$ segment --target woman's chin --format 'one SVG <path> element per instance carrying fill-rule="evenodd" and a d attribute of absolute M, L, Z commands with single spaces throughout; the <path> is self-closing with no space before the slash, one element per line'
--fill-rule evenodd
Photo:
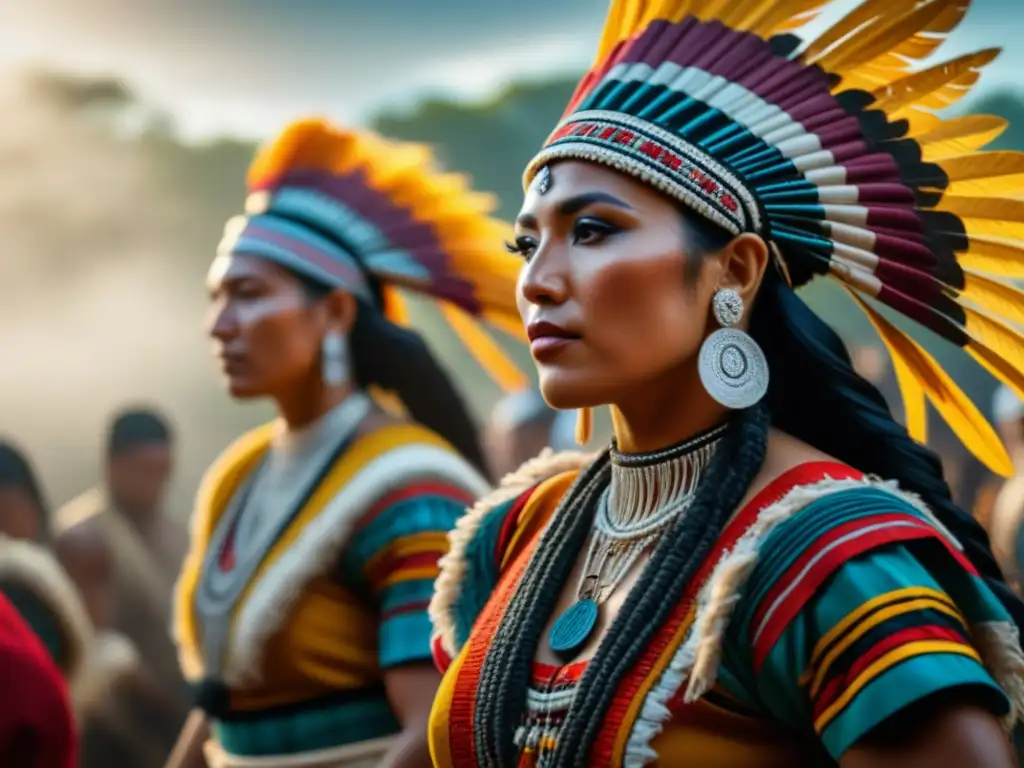
<path fill-rule="evenodd" d="M 233 399 L 240 400 L 245 400 L 254 399 L 260 397 L 264 394 L 260 388 L 256 386 L 246 378 L 242 377 L 228 377 L 227 382 L 227 389 L 228 393 Z"/>
<path fill-rule="evenodd" d="M 560 410 L 567 410 L 590 407 L 606 404 L 606 400 L 601 399 L 600 395 L 593 386 L 593 377 L 581 372 L 546 368 L 539 371 L 539 389 L 544 399 L 550 407 Z"/>

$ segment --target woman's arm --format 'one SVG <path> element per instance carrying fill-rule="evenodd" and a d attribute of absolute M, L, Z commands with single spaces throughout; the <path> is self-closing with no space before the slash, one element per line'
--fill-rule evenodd
<path fill-rule="evenodd" d="M 968 766 L 990 768 L 1017 768 L 1018 763 L 1009 739 L 999 721 L 982 702 L 973 701 L 977 696 L 964 689 L 952 689 L 908 709 L 868 735 L 840 759 L 840 768 L 960 768 Z"/>
<path fill-rule="evenodd" d="M 434 697 L 441 680 L 439 673 L 430 664 L 420 663 L 395 667 L 385 672 L 385 684 L 389 701 L 399 720 L 402 730 L 394 745 L 385 756 L 381 765 L 387 768 L 431 768 L 432 763 L 427 742 L 427 726 Z"/>
<path fill-rule="evenodd" d="M 209 736 L 209 724 L 205 714 L 202 710 L 196 709 L 191 712 L 167 761 L 164 768 L 207 768 L 203 752 L 203 746 Z"/>

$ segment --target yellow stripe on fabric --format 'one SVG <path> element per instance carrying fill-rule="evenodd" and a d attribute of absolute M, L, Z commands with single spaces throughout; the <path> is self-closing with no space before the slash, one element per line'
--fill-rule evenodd
<path fill-rule="evenodd" d="M 845 708 L 862 689 L 886 671 L 901 662 L 919 656 L 930 654 L 954 654 L 966 656 L 980 662 L 980 658 L 975 649 L 968 645 L 952 641 L 929 640 L 912 642 L 889 651 L 870 665 L 857 676 L 851 685 L 847 687 L 843 694 L 816 719 L 814 725 L 815 731 L 820 735 L 834 718 L 838 714 Z"/>
<path fill-rule="evenodd" d="M 811 667 L 816 665 L 821 656 L 837 637 L 841 636 L 866 615 L 883 605 L 900 600 L 912 598 L 930 597 L 945 602 L 952 607 L 956 607 L 949 596 L 942 592 L 931 588 L 914 586 L 892 591 L 879 595 L 864 603 L 838 623 L 821 638 L 814 648 L 810 663 Z M 810 680 L 810 672 L 806 672 L 806 678 Z M 806 685 L 806 680 L 801 682 Z"/>
<path fill-rule="evenodd" d="M 381 583 L 380 588 L 385 589 L 400 583 L 416 580 L 436 580 L 440 572 L 440 566 L 426 566 L 414 568 L 406 569 L 401 569 L 392 573 Z"/>
<path fill-rule="evenodd" d="M 180 663 L 186 678 L 193 679 L 203 674 L 203 662 L 200 658 L 197 625 L 193 609 L 195 593 L 198 585 L 206 552 L 215 527 L 239 487 L 268 449 L 276 424 L 272 422 L 247 432 L 230 445 L 207 470 L 200 485 L 190 525 L 191 534 L 188 554 L 184 558 L 174 594 L 174 635 L 178 645 Z"/>
<path fill-rule="evenodd" d="M 450 717 L 456 686 L 465 657 L 465 646 L 452 662 L 442 679 L 434 698 L 428 722 L 428 744 L 433 766 L 440 768 L 447 768 L 452 765 L 450 734 Z"/>
<path fill-rule="evenodd" d="M 647 674 L 635 695 L 632 699 L 621 722 L 613 745 L 611 765 L 622 765 L 624 761 L 625 751 L 636 720 L 650 691 L 658 681 L 671 662 L 694 621 L 696 613 L 696 602 L 693 602 L 686 616 L 672 636 L 666 648 Z"/>
<path fill-rule="evenodd" d="M 233 635 L 241 607 L 248 601 L 253 588 L 263 577 L 294 544 L 305 529 L 323 510 L 358 472 L 375 459 L 398 447 L 412 444 L 433 446 L 449 450 L 453 450 L 443 439 L 425 428 L 412 424 L 401 424 L 378 429 L 357 439 L 334 464 L 304 506 L 269 550 L 237 601 L 231 629 Z"/>
<path fill-rule="evenodd" d="M 578 470 L 573 470 L 553 476 L 538 484 L 519 513 L 517 524 L 503 555 L 500 568 L 503 572 L 520 550 L 545 524 L 578 474 Z"/>
<path fill-rule="evenodd" d="M 412 534 L 398 538 L 374 554 L 367 562 L 365 568 L 366 572 L 372 572 L 382 561 L 393 558 L 403 558 L 431 552 L 437 552 L 439 557 L 448 551 L 449 546 L 447 533 L 439 531 L 425 531 L 420 533 Z"/>
<path fill-rule="evenodd" d="M 814 675 L 810 693 L 811 697 L 816 696 L 831 666 L 842 653 L 873 628 L 890 619 L 900 615 L 930 608 L 943 613 L 953 618 L 966 628 L 966 623 L 961 613 L 946 602 L 932 597 L 927 597 L 898 603 L 877 611 L 869 616 L 847 634 L 827 653 Z"/>

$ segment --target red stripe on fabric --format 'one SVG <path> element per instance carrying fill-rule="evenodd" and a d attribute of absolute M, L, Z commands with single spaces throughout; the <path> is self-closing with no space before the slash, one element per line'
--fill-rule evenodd
<path fill-rule="evenodd" d="M 836 479 L 862 476 L 857 471 L 846 465 L 835 462 L 809 462 L 790 469 L 765 486 L 731 520 L 683 593 L 683 597 L 666 622 L 659 629 L 637 663 L 622 681 L 607 711 L 600 734 L 595 743 L 590 756 L 592 766 L 609 766 L 621 733 L 632 729 L 634 723 L 626 721 L 630 705 L 663 654 L 674 651 L 669 646 L 681 623 L 685 620 L 696 597 L 724 553 L 733 548 L 741 536 L 753 525 L 761 511 L 779 500 L 795 487 L 816 482 L 829 477 Z M 668 705 L 671 712 L 680 705 L 684 691 L 679 690 Z"/>
<path fill-rule="evenodd" d="M 857 518 L 825 530 L 816 537 L 807 542 L 806 546 L 793 563 L 787 568 L 761 601 L 753 616 L 751 630 L 755 632 L 761 624 L 767 612 L 775 602 L 788 588 L 791 580 L 800 574 L 803 569 L 824 549 L 838 539 L 862 529 L 890 522 L 909 522 L 923 527 L 923 520 L 903 512 L 886 512 Z"/>
<path fill-rule="evenodd" d="M 432 658 L 435 666 L 438 671 L 442 676 L 446 674 L 452 660 L 444 650 L 440 634 L 432 637 L 430 645 Z"/>
<path fill-rule="evenodd" d="M 365 285 L 365 279 L 354 266 L 340 261 L 322 252 L 317 248 L 285 233 L 276 231 L 265 225 L 249 221 L 239 239 L 249 237 L 279 246 L 289 251 L 294 255 L 322 268 L 330 274 L 340 277 L 356 285 Z"/>
<path fill-rule="evenodd" d="M 817 719 L 824 710 L 828 708 L 837 697 L 842 694 L 864 669 L 891 650 L 907 643 L 922 640 L 949 640 L 961 643 L 965 642 L 963 636 L 951 628 L 938 625 L 926 625 L 918 627 L 910 627 L 885 637 L 862 656 L 844 673 L 832 678 L 822 689 L 813 704 L 813 719 Z"/>
<path fill-rule="evenodd" d="M 763 601 L 752 623 L 752 629 L 756 632 L 777 598 L 791 583 L 790 575 L 797 576 L 812 557 L 821 551 L 822 547 L 864 527 L 867 521 L 876 524 L 886 522 L 894 523 L 908 521 L 908 525 L 895 526 L 869 532 L 834 547 L 813 564 L 794 589 L 776 608 L 753 642 L 754 670 L 758 672 L 774 645 L 792 620 L 826 580 L 845 562 L 880 546 L 922 539 L 944 539 L 938 531 L 917 518 L 907 515 L 885 515 L 866 518 L 835 528 L 812 544 L 811 557 L 804 556 L 780 579 L 770 596 Z"/>
<path fill-rule="evenodd" d="M 506 550 L 517 528 L 522 511 L 536 488 L 535 485 L 516 498 L 506 514 L 498 535 L 493 554 L 494 560 L 494 567 L 499 571 L 505 555 Z"/>
<path fill-rule="evenodd" d="M 376 585 L 385 580 L 390 576 L 403 570 L 421 567 L 438 567 L 440 558 L 445 554 L 445 550 L 434 550 L 403 556 L 397 556 L 392 553 L 388 553 L 382 556 L 369 568 L 365 571 L 365 577 L 371 585 Z"/>
<path fill-rule="evenodd" d="M 581 679 L 586 670 L 588 663 L 586 659 L 562 667 L 535 661 L 532 668 L 532 676 L 535 684 L 540 687 L 544 687 L 558 683 L 577 682 Z"/>
<path fill-rule="evenodd" d="M 864 474 L 847 465 L 838 462 L 822 461 L 820 462 L 808 462 L 794 467 L 781 474 L 759 491 L 737 516 L 730 525 L 734 525 L 744 515 L 748 518 L 747 527 L 755 521 L 758 514 L 768 506 L 778 502 L 791 491 L 798 487 L 812 484 L 827 480 L 861 479 Z"/>
<path fill-rule="evenodd" d="M 382 613 L 381 617 L 381 621 L 386 621 L 394 617 L 415 612 L 427 610 L 430 600 L 419 601 L 396 607 Z"/>
<path fill-rule="evenodd" d="M 447 483 L 435 481 L 425 481 L 407 485 L 380 498 L 358 521 L 356 525 L 356 530 L 364 528 L 380 514 L 396 504 L 424 496 L 438 497 L 468 505 L 475 501 L 473 494 L 460 487 Z"/>
<path fill-rule="evenodd" d="M 475 744 L 475 699 L 483 664 L 502 618 L 519 584 L 540 537 L 536 536 L 522 550 L 503 576 L 477 620 L 473 633 L 475 637 L 486 638 L 486 642 L 472 642 L 467 645 L 464 658 L 454 688 L 449 711 L 449 741 L 453 764 L 452 768 L 474 768 L 478 766 Z"/>

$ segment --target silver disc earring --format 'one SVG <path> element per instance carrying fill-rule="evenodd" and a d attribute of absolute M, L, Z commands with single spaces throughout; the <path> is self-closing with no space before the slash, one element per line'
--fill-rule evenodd
<path fill-rule="evenodd" d="M 326 386 L 337 387 L 344 385 L 349 380 L 349 368 L 347 340 L 343 334 L 337 331 L 328 331 L 323 338 L 321 348 L 322 377 Z"/>
<path fill-rule="evenodd" d="M 714 296 L 712 304 L 714 317 L 722 327 L 711 334 L 703 343 L 699 352 L 698 369 L 701 381 L 709 395 L 717 402 L 730 409 L 742 409 L 755 405 L 766 395 L 769 379 L 768 364 L 763 352 L 754 339 L 744 331 L 733 327 L 743 316 L 743 300 L 734 289 L 719 289 Z"/>

